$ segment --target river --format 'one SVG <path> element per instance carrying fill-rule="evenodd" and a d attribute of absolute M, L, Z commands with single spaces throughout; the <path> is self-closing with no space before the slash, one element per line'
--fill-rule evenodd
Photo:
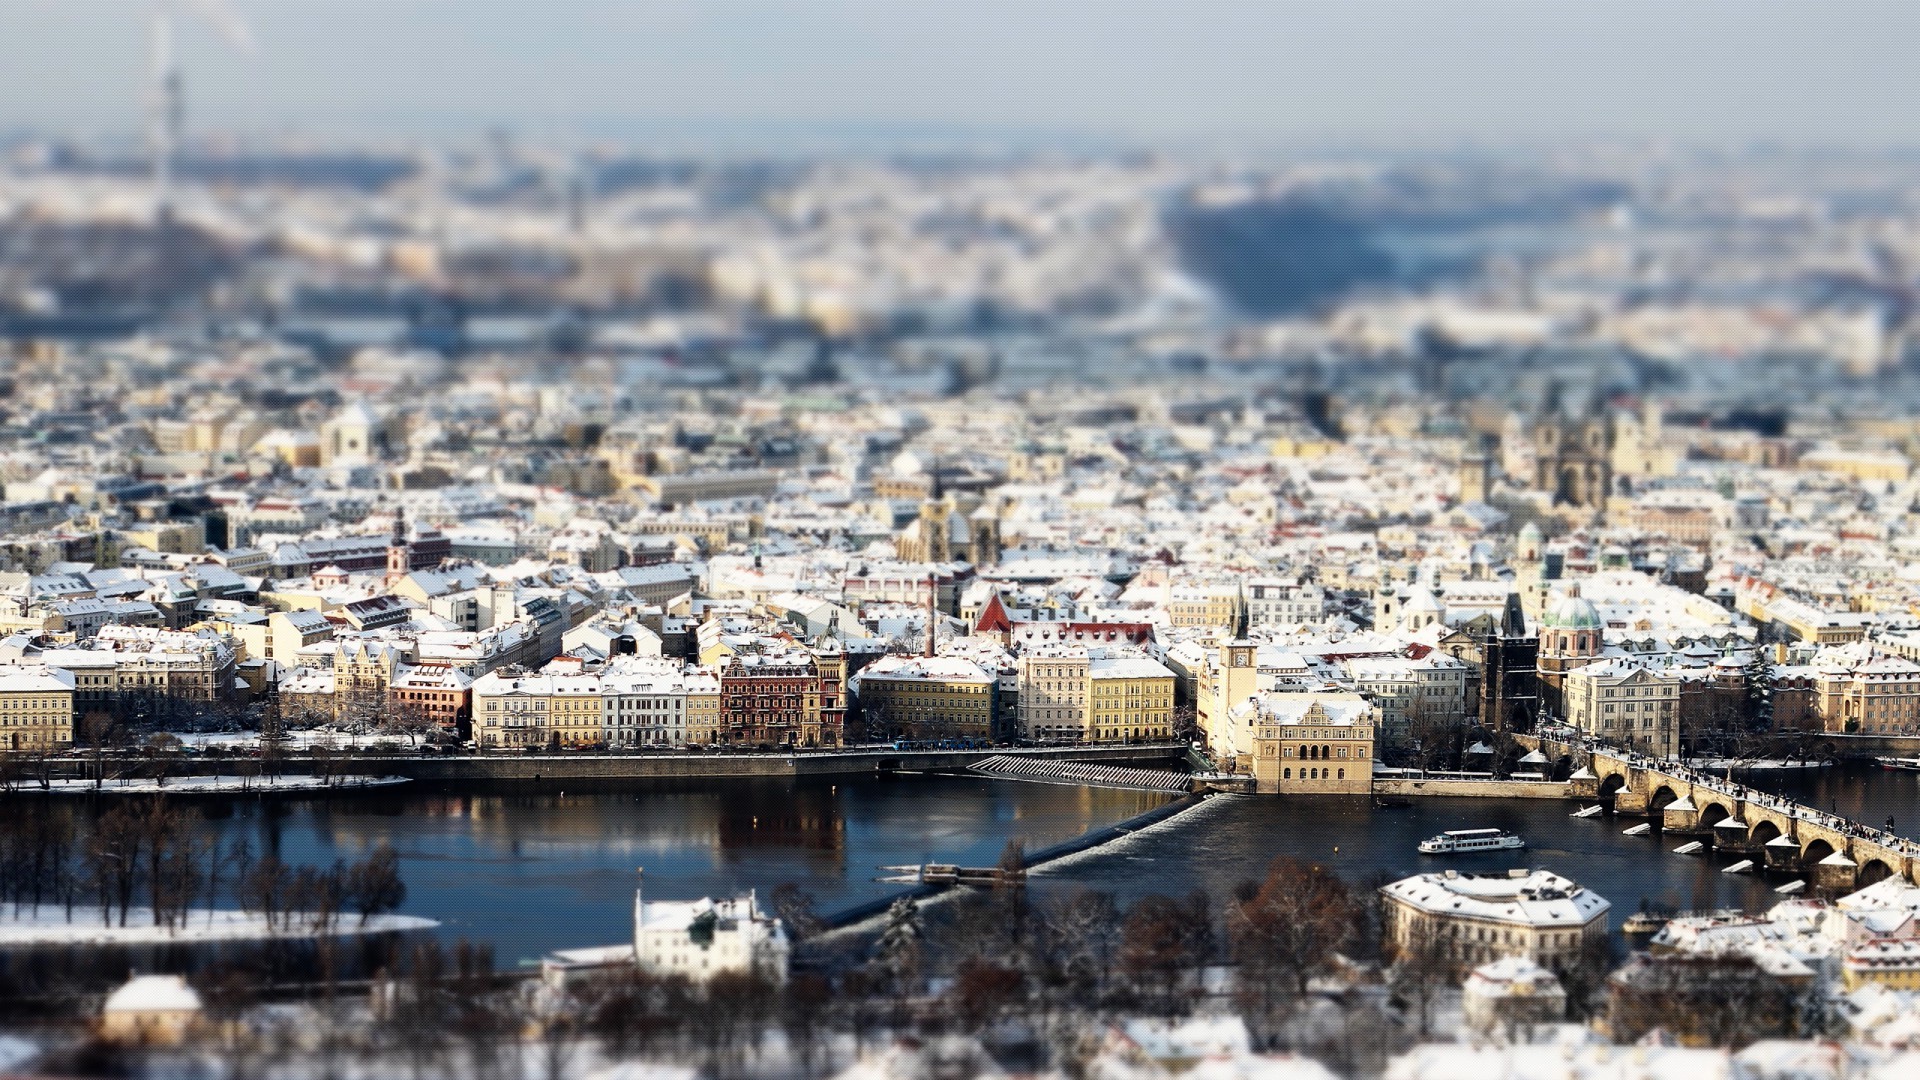
<path fill-rule="evenodd" d="M 829 913 L 888 895 L 901 887 L 878 881 L 883 866 L 934 861 L 991 866 L 1009 839 L 1020 838 L 1033 851 L 1133 817 L 1169 802 L 1169 795 L 961 776 L 903 775 L 827 780 L 633 784 L 607 790 L 529 794 L 414 788 L 336 796 L 196 800 L 210 831 L 229 841 L 241 837 L 289 862 L 327 864 L 389 842 L 400 852 L 409 895 L 401 911 L 441 920 L 443 937 L 492 941 L 503 967 L 531 960 L 554 948 L 618 942 L 629 935 L 635 867 L 645 867 L 648 892 L 661 897 L 691 897 L 798 883 Z M 1098 888 L 1129 899 L 1151 892 L 1180 894 L 1202 887 L 1221 899 L 1281 853 L 1325 861 L 1354 883 L 1436 869 L 1491 870 L 1537 865 L 1567 875 L 1612 900 L 1615 924 L 1645 903 L 1674 908 L 1767 907 L 1778 880 L 1720 873 L 1729 856 L 1675 856 L 1676 838 L 1623 836 L 1624 819 L 1570 817 L 1577 804 L 1555 800 L 1419 798 L 1406 808 L 1376 809 L 1365 799 L 1217 795 L 1193 810 L 1036 871 L 1035 889 Z M 1841 765 L 1814 775 L 1756 776 L 1755 784 L 1879 823 L 1891 813 L 1907 836 L 1920 824 L 1920 775 Z M 1423 857 L 1415 842 L 1442 829 L 1503 826 L 1527 837 L 1529 849 L 1462 857 Z"/>

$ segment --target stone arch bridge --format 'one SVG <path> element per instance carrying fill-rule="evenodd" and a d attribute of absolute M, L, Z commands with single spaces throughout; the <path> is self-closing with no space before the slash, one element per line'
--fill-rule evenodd
<path fill-rule="evenodd" d="M 1568 769 L 1579 763 L 1568 777 L 1568 798 L 1611 803 L 1617 815 L 1644 817 L 1657 822 L 1663 831 L 1710 841 L 1714 849 L 1747 855 L 1772 869 L 1804 873 L 1813 887 L 1844 892 L 1894 875 L 1920 885 L 1920 844 L 1872 827 L 1673 762 L 1590 744 L 1524 736 L 1521 741 Z"/>

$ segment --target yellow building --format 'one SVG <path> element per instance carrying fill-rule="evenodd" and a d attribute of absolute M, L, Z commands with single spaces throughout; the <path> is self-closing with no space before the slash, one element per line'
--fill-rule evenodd
<path fill-rule="evenodd" d="M 1854 663 L 1834 662 L 1825 663 L 1814 676 L 1815 708 L 1826 731 L 1867 734 L 1909 734 L 1920 729 L 1920 664 L 1899 656 L 1873 655 Z"/>
<path fill-rule="evenodd" d="M 871 737 L 917 739 L 992 738 L 996 679 L 970 660 L 946 657 L 884 656 L 863 669 L 852 681 Z"/>
<path fill-rule="evenodd" d="M 1876 939 L 1863 942 L 1847 952 L 1842 963 L 1842 981 L 1850 993 L 1866 983 L 1876 983 L 1894 990 L 1909 991 L 1920 990 L 1920 940 L 1905 938 L 1901 939 Z"/>
<path fill-rule="evenodd" d="M 1170 625 L 1177 628 L 1190 627 L 1230 628 L 1237 625 L 1242 601 L 1238 586 L 1233 584 L 1217 584 L 1201 586 L 1185 586 L 1177 585 L 1169 587 L 1164 606 L 1168 614 Z"/>
<path fill-rule="evenodd" d="M 69 747 L 73 740 L 75 677 L 70 672 L 41 665 L 21 664 L 0 668 L 0 752 L 41 752 Z"/>
<path fill-rule="evenodd" d="M 1169 668 L 1142 654 L 1106 649 L 1090 658 L 1087 697 L 1087 724 L 1094 742 L 1162 741 L 1171 737 L 1175 675 Z"/>
<path fill-rule="evenodd" d="M 1835 449 L 1813 451 L 1801 456 L 1798 463 L 1801 469 L 1838 473 L 1863 481 L 1882 483 L 1889 482 L 1898 483 L 1905 482 L 1912 470 L 1912 463 L 1905 455 L 1895 451 L 1876 452 L 1872 451 Z"/>
<path fill-rule="evenodd" d="M 104 1041 L 123 1045 L 161 1047 L 179 1046 L 201 1026 L 203 1019 L 202 1000 L 182 976 L 174 975 L 136 975 L 108 996 L 103 1004 L 98 1031 Z"/>
<path fill-rule="evenodd" d="M 1300 693 L 1272 692 L 1256 696 L 1234 707 L 1234 726 L 1253 731 L 1253 769 L 1257 790 L 1263 793 L 1370 795 L 1378 718 L 1372 705 L 1358 693 L 1344 691 L 1331 693 Z"/>
<path fill-rule="evenodd" d="M 1171 738 L 1175 672 L 1133 648 L 1088 648 L 1067 643 L 1034 648 L 1021 658 L 1019 716 L 1022 737 L 1044 741 L 1121 742 Z"/>
<path fill-rule="evenodd" d="M 702 672 L 687 676 L 686 695 L 687 739 L 689 743 L 710 745 L 716 741 L 720 720 L 721 700 L 719 679 L 711 673 Z"/>
<path fill-rule="evenodd" d="M 573 675 L 557 676 L 521 674 L 508 671 L 488 673 L 473 682 L 473 741 L 482 748 L 545 748 L 558 745 L 582 745 L 599 741 L 602 724 L 601 693 L 597 677 Z M 591 712 L 584 706 L 591 701 Z"/>

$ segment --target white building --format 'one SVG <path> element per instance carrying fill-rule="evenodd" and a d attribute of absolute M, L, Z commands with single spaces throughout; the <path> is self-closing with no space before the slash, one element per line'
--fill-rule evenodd
<path fill-rule="evenodd" d="M 1319 624 L 1324 618 L 1326 613 L 1326 593 L 1320 585 L 1292 578 L 1259 577 L 1248 580 L 1245 591 L 1248 624 L 1251 629 L 1284 628 Z"/>
<path fill-rule="evenodd" d="M 1430 945 L 1455 966 L 1469 967 L 1512 956 L 1525 957 L 1555 972 L 1566 971 L 1583 961 L 1586 949 L 1607 936 L 1610 903 L 1598 894 L 1548 870 L 1515 870 L 1502 873 L 1476 874 L 1453 871 L 1416 875 L 1384 886 L 1386 935 L 1392 954 L 1401 955 Z"/>
<path fill-rule="evenodd" d="M 611 665 L 601 680 L 605 742 L 614 747 L 632 747 L 650 745 L 684 746 L 687 742 L 689 677 L 678 661 L 650 661 L 623 658 Z"/>
<path fill-rule="evenodd" d="M 781 920 L 761 914 L 754 893 L 718 900 L 707 898 L 690 901 L 647 901 L 642 887 L 635 890 L 635 958 L 641 970 L 654 975 L 682 975 L 700 983 L 724 971 L 756 973 L 775 982 L 784 982 L 787 976 L 790 944 Z"/>

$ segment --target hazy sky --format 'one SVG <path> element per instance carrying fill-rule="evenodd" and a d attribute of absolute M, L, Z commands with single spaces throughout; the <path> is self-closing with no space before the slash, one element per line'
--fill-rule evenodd
<path fill-rule="evenodd" d="M 1080 131 L 1148 139 L 1505 141 L 1608 136 L 1906 145 L 1920 143 L 1911 55 L 1920 32 L 1917 0 L 1223 0 L 594 0 L 230 0 L 250 20 L 261 47 L 252 58 L 234 53 L 202 22 L 181 28 L 193 128 L 466 134 L 496 120 L 533 135 L 603 132 L 620 125 L 872 125 Z M 96 133 L 132 132 L 140 119 L 148 0 L 0 0 L 0 126 L 73 127 Z"/>

